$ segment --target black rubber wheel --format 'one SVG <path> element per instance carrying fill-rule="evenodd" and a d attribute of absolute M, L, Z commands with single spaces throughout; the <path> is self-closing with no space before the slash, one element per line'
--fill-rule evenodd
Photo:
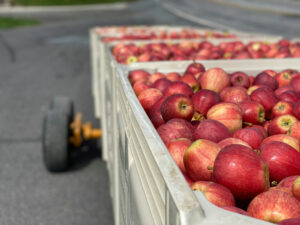
<path fill-rule="evenodd" d="M 45 115 L 44 119 L 43 128 L 43 138 L 42 142 L 43 146 L 43 157 L 46 168 L 51 172 L 61 172 L 67 170 L 69 163 L 69 120 L 67 114 L 60 111 L 54 110 L 49 110 Z"/>
<path fill-rule="evenodd" d="M 61 112 L 65 113 L 68 117 L 69 121 L 69 124 L 74 118 L 74 105 L 72 101 L 68 97 L 62 96 L 56 96 L 50 103 L 50 109 Z"/>

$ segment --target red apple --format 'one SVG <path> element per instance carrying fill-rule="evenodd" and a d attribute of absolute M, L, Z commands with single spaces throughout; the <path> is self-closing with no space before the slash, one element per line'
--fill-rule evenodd
<path fill-rule="evenodd" d="M 294 104 L 300 100 L 300 94 L 299 94 L 296 92 L 292 90 L 284 92 L 279 95 L 278 96 L 278 97 L 280 100 L 290 102 Z"/>
<path fill-rule="evenodd" d="M 292 86 L 290 85 L 285 85 L 275 90 L 275 92 L 274 92 L 277 97 L 281 94 L 287 91 L 293 90 Z"/>
<path fill-rule="evenodd" d="M 247 212 L 252 216 L 259 219 L 264 220 L 275 223 L 291 218 L 300 218 L 300 202 L 295 198 L 287 193 L 280 191 L 275 190 L 271 190 L 257 195 L 250 203 Z"/>
<path fill-rule="evenodd" d="M 150 76 L 150 73 L 146 72 L 148 71 L 140 70 L 132 70 L 134 71 L 130 71 L 129 76 L 130 83 L 133 84 L 137 81 L 140 80 L 147 81 Z"/>
<path fill-rule="evenodd" d="M 268 111 L 272 109 L 274 105 L 278 102 L 278 100 L 273 91 L 268 87 L 261 87 L 252 92 L 252 93 L 250 96 L 251 100 L 254 101 L 258 102 L 264 107 L 265 111 Z"/>
<path fill-rule="evenodd" d="M 278 86 L 278 82 L 275 78 L 264 72 L 263 72 L 259 74 L 258 74 L 254 80 L 253 85 L 264 85 L 269 87 L 273 90 L 277 89 L 279 85 Z"/>
<path fill-rule="evenodd" d="M 266 70 L 262 71 L 273 77 L 276 77 L 277 74 L 276 71 L 268 69 Z"/>
<path fill-rule="evenodd" d="M 253 93 L 252 92 L 259 88 L 264 87 L 266 86 L 262 85 L 252 85 L 254 86 L 250 86 L 247 90 L 247 93 L 249 96 Z"/>
<path fill-rule="evenodd" d="M 195 129 L 194 134 L 194 138 L 195 140 L 199 139 L 203 139 L 212 141 L 216 143 L 217 143 L 224 139 L 232 136 L 231 132 L 228 129 L 228 128 L 221 123 L 215 120 L 213 120 L 207 119 L 200 123 Z"/>
<path fill-rule="evenodd" d="M 287 188 L 291 190 L 292 190 L 293 184 L 295 180 L 300 176 L 298 175 L 294 175 L 296 176 L 290 176 L 285 178 L 280 181 L 276 187 L 282 187 Z"/>
<path fill-rule="evenodd" d="M 136 95 L 139 96 L 140 93 L 145 90 L 151 87 L 149 82 L 147 81 L 136 81 L 133 86 L 133 89 Z"/>
<path fill-rule="evenodd" d="M 293 110 L 293 106 L 290 102 L 284 101 L 280 101 L 276 103 L 273 107 L 271 113 L 271 117 L 272 119 L 278 116 L 290 114 L 292 114 Z"/>
<path fill-rule="evenodd" d="M 273 141 L 277 141 L 285 143 L 289 145 L 298 151 L 299 151 L 299 139 L 295 138 L 285 134 L 277 134 L 279 135 L 274 135 L 270 136 L 263 140 L 262 145 Z"/>
<path fill-rule="evenodd" d="M 186 150 L 192 143 L 189 139 L 183 138 L 177 138 L 179 139 L 174 139 L 170 141 L 167 145 L 169 152 L 182 173 L 184 173 L 186 172 L 183 161 L 184 154 Z"/>
<path fill-rule="evenodd" d="M 292 88 L 298 93 L 300 93 L 300 75 L 293 77 L 290 84 L 291 84 Z"/>
<path fill-rule="evenodd" d="M 181 81 L 189 85 L 193 90 L 193 92 L 197 92 L 198 91 L 200 87 L 198 82 L 195 77 L 191 74 L 186 74 L 184 75 L 180 78 L 180 82 Z"/>
<path fill-rule="evenodd" d="M 173 82 L 175 81 L 179 81 L 180 79 L 180 74 L 179 74 L 175 72 L 171 72 L 171 73 L 166 74 L 166 79 L 167 79 Z"/>
<path fill-rule="evenodd" d="M 300 101 L 299 101 L 294 105 L 293 110 L 293 116 L 294 114 L 296 118 L 300 120 Z"/>
<path fill-rule="evenodd" d="M 168 96 L 176 94 L 183 94 L 189 96 L 187 97 L 192 97 L 193 93 L 193 91 L 191 87 L 185 83 L 180 81 L 176 81 L 176 82 L 171 83 L 165 91 L 164 94 L 166 96 Z"/>
<path fill-rule="evenodd" d="M 165 78 L 163 78 L 156 80 L 152 85 L 152 86 L 150 87 L 155 88 L 161 91 L 162 92 L 164 92 L 171 83 L 171 81 L 169 81 L 169 80 Z"/>
<path fill-rule="evenodd" d="M 211 107 L 207 113 L 207 118 L 209 119 L 216 120 L 220 122 L 226 126 L 230 131 L 232 133 L 233 133 L 237 130 L 242 128 L 242 112 L 239 106 L 233 103 L 219 103 Z"/>
<path fill-rule="evenodd" d="M 189 178 L 187 174 L 183 174 L 184 177 L 189 186 L 191 187 L 194 182 Z"/>
<path fill-rule="evenodd" d="M 213 174 L 212 178 L 214 182 L 221 184 L 228 188 L 233 194 L 237 199 L 243 200 L 250 199 L 254 197 L 260 193 L 269 190 L 269 174 L 268 167 L 261 157 L 254 152 L 251 148 L 248 148 L 242 145 L 229 145 L 221 150 L 216 159 L 213 170 Z"/>
<path fill-rule="evenodd" d="M 296 121 L 298 122 L 294 123 L 288 132 L 289 135 L 295 138 L 300 139 L 300 121 Z"/>
<path fill-rule="evenodd" d="M 294 182 L 292 188 L 292 192 L 295 198 L 296 197 L 300 202 L 300 176 L 298 176 L 298 177 Z"/>
<path fill-rule="evenodd" d="M 159 79 L 165 78 L 165 75 L 164 74 L 159 72 L 154 72 L 156 73 L 151 74 L 148 80 L 151 84 L 154 84 L 156 80 L 157 81 Z"/>
<path fill-rule="evenodd" d="M 247 89 L 249 88 L 250 84 L 250 80 L 248 75 L 240 71 L 238 71 L 233 73 L 232 73 L 230 77 L 230 79 L 232 86 L 238 86 L 243 87 Z"/>
<path fill-rule="evenodd" d="M 175 95 L 168 96 L 162 104 L 160 109 L 161 111 L 162 116 L 165 122 L 166 122 L 174 118 L 179 118 L 184 119 L 189 121 L 193 117 L 194 111 L 193 103 L 191 99 L 187 96 L 182 94 L 173 94 Z"/>
<path fill-rule="evenodd" d="M 214 68 L 207 70 L 202 76 L 200 81 L 200 85 L 202 89 L 206 89 L 214 91 L 218 93 L 220 93 L 222 90 L 230 85 L 230 79 L 228 75 L 225 71 L 220 68 Z"/>
<path fill-rule="evenodd" d="M 186 171 L 190 178 L 195 181 L 204 180 L 210 181 L 212 176 L 212 171 L 214 164 L 215 159 L 221 149 L 219 145 L 215 143 L 208 140 L 200 139 L 194 142 L 193 142 L 191 146 L 187 149 L 184 155 L 184 165 L 186 169 Z"/>
<path fill-rule="evenodd" d="M 160 99 L 154 104 L 149 113 L 149 117 L 151 121 L 155 128 L 157 128 L 161 125 L 165 123 L 165 122 L 162 117 L 160 108 L 161 108 L 162 103 L 163 103 L 166 98 L 167 97 L 163 97 Z"/>
<path fill-rule="evenodd" d="M 193 139 L 191 130 L 185 124 L 179 123 L 167 123 L 162 125 L 157 128 L 157 131 L 159 135 L 165 144 L 167 145 L 171 140 L 181 138 L 186 138 L 192 141 Z"/>
<path fill-rule="evenodd" d="M 251 148 L 251 146 L 249 144 L 242 140 L 237 138 L 229 137 L 231 138 L 227 138 L 223 140 L 218 143 L 221 148 L 223 148 L 230 145 L 235 144 L 237 144 L 245 146 L 249 148 Z"/>
<path fill-rule="evenodd" d="M 195 63 L 190 64 L 187 68 L 184 74 L 190 74 L 194 75 L 200 72 L 205 72 L 205 68 L 202 64 L 194 62 Z"/>
<path fill-rule="evenodd" d="M 257 128 L 249 127 L 251 128 L 245 128 L 238 130 L 234 133 L 233 137 L 236 138 L 240 139 L 247 143 L 252 147 L 250 148 L 256 149 L 259 147 L 264 138 L 264 136 L 262 132 Z"/>
<path fill-rule="evenodd" d="M 209 90 L 201 89 L 203 90 L 200 90 L 193 95 L 192 99 L 194 106 L 194 110 L 199 113 L 203 116 L 206 116 L 207 113 L 210 108 L 221 101 L 220 97 L 216 92 Z"/>
<path fill-rule="evenodd" d="M 260 124 L 264 122 L 265 118 L 265 112 L 264 108 L 260 103 L 253 101 L 244 101 L 239 103 L 240 109 L 241 107 L 242 113 L 243 121 L 252 125 L 253 124 Z"/>
<path fill-rule="evenodd" d="M 226 210 L 240 214 L 247 216 L 249 216 L 251 215 L 244 210 L 240 208 L 232 206 L 222 206 L 224 207 L 220 207 Z"/>
<path fill-rule="evenodd" d="M 138 99 L 142 106 L 148 115 L 152 107 L 163 95 L 161 91 L 157 89 L 153 88 L 149 88 L 143 91 L 139 94 Z"/>
<path fill-rule="evenodd" d="M 275 78 L 278 81 L 279 87 L 283 87 L 282 86 L 290 84 L 290 82 L 292 78 L 291 74 L 287 72 L 283 71 L 282 71 L 276 75 Z"/>
<path fill-rule="evenodd" d="M 210 202 L 217 206 L 222 207 L 228 206 L 233 207 L 235 206 L 235 201 L 234 197 L 228 188 L 216 183 L 208 181 L 197 181 L 191 185 L 192 190 L 197 191 L 201 191 Z"/>
<path fill-rule="evenodd" d="M 282 221 L 277 224 L 279 225 L 300 225 L 300 218 L 292 218 L 290 219 L 282 220 Z"/>
<path fill-rule="evenodd" d="M 256 128 L 260 130 L 264 137 L 264 139 L 268 137 L 268 135 L 267 131 L 263 126 L 259 125 L 253 125 L 250 127 Z"/>
<path fill-rule="evenodd" d="M 191 122 L 188 121 L 183 119 L 177 118 L 175 118 L 170 120 L 166 123 L 170 124 L 174 124 L 175 126 L 179 125 L 178 126 L 180 125 L 185 126 L 189 129 L 192 134 L 194 133 L 194 129 L 195 129 L 193 125 L 192 126 Z"/>
<path fill-rule="evenodd" d="M 220 96 L 223 102 L 227 102 L 238 103 L 240 102 L 249 100 L 249 95 L 248 97 L 247 91 L 245 88 L 241 87 L 229 87 L 225 88 L 221 91 Z"/>
<path fill-rule="evenodd" d="M 289 114 L 287 115 L 282 115 L 275 118 L 270 122 L 270 124 L 268 128 L 268 134 L 270 135 L 283 134 L 287 134 L 287 133 L 292 126 L 297 122 L 297 118 Z"/>
<path fill-rule="evenodd" d="M 296 150 L 290 146 L 284 143 L 276 141 L 272 142 L 270 142 L 262 145 L 260 148 L 261 152 L 261 156 L 266 162 L 269 168 L 270 174 L 270 180 L 278 182 L 287 177 L 300 174 L 300 166 L 299 162 L 300 158 L 300 153 Z"/>

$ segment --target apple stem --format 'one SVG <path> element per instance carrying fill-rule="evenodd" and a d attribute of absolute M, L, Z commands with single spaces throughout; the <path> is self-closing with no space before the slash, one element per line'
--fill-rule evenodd
<path fill-rule="evenodd" d="M 251 126 L 253 125 L 253 123 L 243 122 L 244 125 Z"/>
<path fill-rule="evenodd" d="M 271 184 L 272 188 L 273 187 L 277 186 L 278 182 L 276 181 L 272 181 Z"/>
<path fill-rule="evenodd" d="M 213 170 L 213 167 L 212 166 L 208 166 L 207 169 L 209 170 Z"/>

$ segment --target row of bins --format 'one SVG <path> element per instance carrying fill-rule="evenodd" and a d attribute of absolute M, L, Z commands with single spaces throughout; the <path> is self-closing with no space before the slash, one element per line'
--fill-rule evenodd
<path fill-rule="evenodd" d="M 186 182 L 184 178 L 139 102 L 128 79 L 129 72 L 136 69 L 144 69 L 150 72 L 156 71 L 164 73 L 171 72 L 183 73 L 185 69 L 192 61 L 187 61 L 167 62 L 169 61 L 136 63 L 125 65 L 119 64 L 114 58 L 111 51 L 113 46 L 121 42 L 103 42 L 103 36 L 113 36 L 115 31 L 107 32 L 102 36 L 99 27 L 90 31 L 93 73 L 92 74 L 92 83 L 95 106 L 95 115 L 100 118 L 103 131 L 103 144 L 102 149 L 103 159 L 107 161 L 107 165 L 110 181 L 110 191 L 113 202 L 115 224 L 134 224 L 177 225 L 212 224 L 216 225 L 227 224 L 253 224 L 257 225 L 269 223 L 220 209 L 209 202 L 202 194 L 195 195 Z M 276 71 L 281 71 L 288 68 L 300 70 L 300 59 L 290 59 L 209 60 L 199 61 L 207 68 L 220 67 L 229 73 L 237 71 L 242 71 L 250 75 L 254 75 L 266 69 L 272 69 Z M 265 37 L 261 36 L 249 37 L 242 36 L 238 39 L 246 43 L 254 39 L 264 41 L 268 40 L 278 41 L 281 37 Z M 165 40 L 131 40 L 125 42 L 138 44 L 156 42 Z M 223 41 L 232 41 L 232 39 L 211 40 L 214 44 Z M 162 26 L 158 30 L 176 29 Z M 128 28 L 123 30 L 112 28 L 120 32 L 128 32 Z M 184 27 L 175 27 L 180 31 Z M 134 27 L 136 31 L 141 27 Z M 172 40 L 178 42 L 183 40 Z"/>

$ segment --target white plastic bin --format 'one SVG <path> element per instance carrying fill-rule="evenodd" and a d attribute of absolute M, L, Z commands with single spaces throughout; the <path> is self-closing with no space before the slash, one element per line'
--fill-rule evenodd
<path fill-rule="evenodd" d="M 115 224 L 146 224 L 150 220 L 151 224 L 160 225 L 226 225 L 230 224 L 235 225 L 266 225 L 270 223 L 234 213 L 226 211 L 213 205 L 200 193 L 196 196 L 189 187 L 185 180 L 140 104 L 133 90 L 127 77 L 129 70 L 140 69 L 157 70 L 163 72 L 183 72 L 190 62 L 170 63 L 147 63 L 126 68 L 118 66 L 116 69 L 116 73 L 113 77 L 113 82 L 114 90 L 113 99 L 116 111 L 113 114 L 113 125 L 114 133 L 113 137 L 114 149 L 114 161 L 115 169 L 114 173 L 116 176 L 114 188 L 114 202 Z M 208 69 L 214 67 L 222 67 L 226 72 L 243 71 L 251 75 L 255 75 L 265 69 L 272 69 L 276 71 L 280 71 L 288 68 L 300 70 L 300 59 L 286 59 L 284 60 L 248 60 L 234 61 L 233 63 L 221 62 L 206 62 L 202 64 Z M 136 170 L 137 176 L 131 171 Z M 138 201 L 139 205 L 135 205 Z"/>

